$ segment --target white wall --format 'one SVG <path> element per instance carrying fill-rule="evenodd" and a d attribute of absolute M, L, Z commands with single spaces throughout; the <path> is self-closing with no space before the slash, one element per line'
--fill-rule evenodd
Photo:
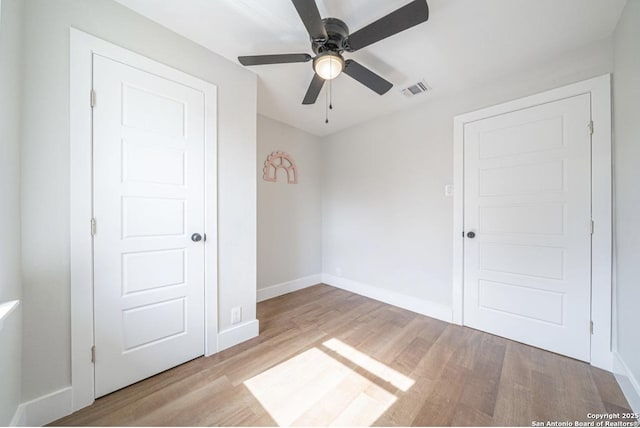
<path fill-rule="evenodd" d="M 21 40 L 22 4 L 20 0 L 3 0 L 1 4 L 0 39 L 0 303 L 21 298 L 20 259 L 20 152 L 20 92 Z M 19 307 L 4 321 L 4 327 L 0 329 L 0 426 L 8 425 L 14 415 L 20 401 L 21 347 L 21 308 Z"/>
<path fill-rule="evenodd" d="M 287 125 L 259 115 L 258 120 L 258 151 L 257 155 L 258 187 L 258 291 L 276 285 L 287 283 L 321 273 L 321 207 L 320 176 L 321 166 L 319 138 Z M 267 158 L 273 151 L 284 151 L 292 156 L 299 169 L 299 184 L 286 184 L 286 177 L 280 175 L 278 183 L 267 182 L 262 179 L 262 169 Z M 279 288 L 284 291 L 285 286 Z"/>
<path fill-rule="evenodd" d="M 625 374 L 635 379 L 635 396 L 629 396 L 630 390 L 625 390 L 636 412 L 640 410 L 640 333 L 638 315 L 638 306 L 640 302 L 640 204 L 640 132 L 638 126 L 640 115 L 640 0 L 629 0 L 623 13 L 615 33 L 614 74 L 614 139 L 615 161 L 615 248 L 616 261 L 615 326 L 617 352 L 630 371 Z"/>
<path fill-rule="evenodd" d="M 327 137 L 323 144 L 323 272 L 357 282 L 450 308 L 452 301 L 452 198 L 444 196 L 444 186 L 452 182 L 452 167 L 453 117 L 459 114 L 529 95 L 612 71 L 612 39 L 606 39 L 512 76 L 499 76 L 490 84 L 437 98 L 437 87 L 432 94 L 422 96 L 434 98 L 422 106 L 388 115 Z"/>
<path fill-rule="evenodd" d="M 23 400 L 29 400 L 70 385 L 69 218 L 69 30 L 71 26 L 218 85 L 219 257 L 219 280 L 220 330 L 230 327 L 230 307 L 242 306 L 245 320 L 255 319 L 256 279 L 256 111 L 257 78 L 254 74 L 110 0 L 22 0 L 25 8 L 24 39 L 24 86 L 22 166 L 22 180 L 24 319 Z"/>

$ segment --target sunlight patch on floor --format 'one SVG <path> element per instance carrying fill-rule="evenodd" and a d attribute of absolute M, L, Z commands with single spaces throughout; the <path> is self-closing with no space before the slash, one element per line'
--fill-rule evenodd
<path fill-rule="evenodd" d="M 368 426 L 374 423 L 397 399 L 394 395 L 370 380 L 364 377 L 317 348 L 312 348 L 245 381 L 245 385 L 277 423 L 281 426 Z"/>
<path fill-rule="evenodd" d="M 415 382 L 414 380 L 380 362 L 335 338 L 333 338 L 323 343 L 323 345 L 378 377 L 390 383 L 394 386 L 405 392 L 409 390 Z"/>

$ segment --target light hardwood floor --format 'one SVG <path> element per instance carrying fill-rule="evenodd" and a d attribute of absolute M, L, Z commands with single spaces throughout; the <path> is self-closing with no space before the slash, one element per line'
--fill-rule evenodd
<path fill-rule="evenodd" d="M 257 304 L 261 331 L 259 337 L 208 358 L 197 359 L 99 399 L 91 406 L 57 421 L 51 425 L 210 425 L 241 426 L 303 425 L 307 426 L 356 425 L 408 426 L 413 425 L 513 425 L 532 426 L 532 421 L 586 421 L 588 413 L 623 412 L 629 407 L 612 375 L 581 362 L 475 330 L 445 323 L 325 285 L 319 285 Z"/>

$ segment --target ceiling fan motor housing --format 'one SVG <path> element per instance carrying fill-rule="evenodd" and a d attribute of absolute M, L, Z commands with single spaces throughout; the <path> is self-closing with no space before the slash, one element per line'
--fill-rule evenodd
<path fill-rule="evenodd" d="M 328 36 L 328 40 L 312 40 L 312 49 L 314 53 L 319 54 L 326 52 L 330 52 L 341 53 L 348 49 L 348 44 L 349 28 L 342 20 L 335 18 L 326 18 L 321 21 L 323 22 Z"/>

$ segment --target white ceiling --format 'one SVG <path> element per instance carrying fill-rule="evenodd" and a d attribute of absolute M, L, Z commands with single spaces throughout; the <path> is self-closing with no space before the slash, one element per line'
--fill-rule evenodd
<path fill-rule="evenodd" d="M 325 107 L 323 92 L 314 106 L 302 106 L 301 102 L 313 75 L 311 63 L 274 65 L 250 67 L 259 77 L 258 109 L 259 113 L 317 135 L 325 135 L 370 119 L 419 103 L 427 102 L 429 98 L 490 81 L 499 77 L 522 70 L 606 37 L 612 33 L 627 0 L 429 0 L 430 21 L 344 57 L 355 59 L 396 85 L 389 93 L 381 97 L 344 74 L 333 82 L 333 109 L 328 126 L 324 123 Z M 135 11 L 237 63 L 237 55 L 284 53 L 312 53 L 307 33 L 290 0 L 116 0 Z M 409 2 L 409 0 L 316 0 L 322 17 L 337 17 L 346 22 L 352 32 Z M 401 94 L 401 89 L 424 78 L 433 89 L 433 93 L 409 99 Z"/>

